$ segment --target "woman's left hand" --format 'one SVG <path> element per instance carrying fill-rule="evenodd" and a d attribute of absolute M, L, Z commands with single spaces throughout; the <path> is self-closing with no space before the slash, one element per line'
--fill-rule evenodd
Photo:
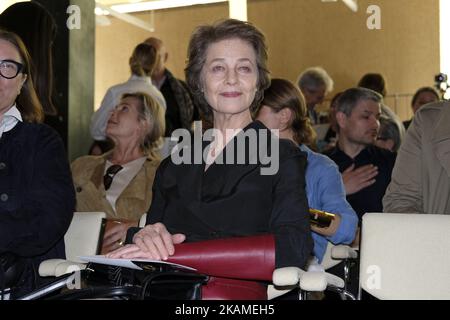
<path fill-rule="evenodd" d="M 123 246 L 125 241 L 126 237 L 127 230 L 131 227 L 136 227 L 138 223 L 137 221 L 119 220 L 108 220 L 103 239 L 101 254 L 105 254 L 115 250 Z"/>
<path fill-rule="evenodd" d="M 147 259 L 152 259 L 151 253 L 141 250 L 140 247 L 135 244 L 128 244 L 113 251 L 106 254 L 107 259 L 108 258 L 117 259 L 134 259 L 138 258 Z"/>

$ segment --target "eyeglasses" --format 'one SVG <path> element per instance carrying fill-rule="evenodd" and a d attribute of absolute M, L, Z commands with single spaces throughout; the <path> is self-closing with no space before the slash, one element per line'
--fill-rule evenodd
<path fill-rule="evenodd" d="M 0 60 L 0 75 L 5 78 L 8 79 L 12 79 L 16 77 L 23 69 L 24 68 L 23 64 L 17 62 L 12 60 Z"/>

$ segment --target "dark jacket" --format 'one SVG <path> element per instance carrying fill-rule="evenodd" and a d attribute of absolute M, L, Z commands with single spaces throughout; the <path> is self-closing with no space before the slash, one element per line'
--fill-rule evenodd
<path fill-rule="evenodd" d="M 160 90 L 164 97 L 167 107 L 165 115 L 166 125 L 165 137 L 170 137 L 173 131 L 179 128 L 182 128 L 190 130 L 195 116 L 195 111 L 194 104 L 186 84 L 181 80 L 174 77 L 170 71 L 166 69 L 165 72 L 166 79 L 160 89 Z"/>
<path fill-rule="evenodd" d="M 0 253 L 10 252 L 23 258 L 26 262 L 28 269 L 27 275 L 23 281 L 22 286 L 26 291 L 33 288 L 35 280 L 39 283 L 39 279 L 34 279 L 31 271 L 36 270 L 41 261 L 51 258 L 65 258 L 65 251 L 63 237 L 70 224 L 75 206 L 75 195 L 69 166 L 62 141 L 55 131 L 46 125 L 25 123 L 20 122 L 10 131 L 4 133 L 0 140 Z"/>
<path fill-rule="evenodd" d="M 383 212 L 382 200 L 391 179 L 392 172 L 396 158 L 396 154 L 388 150 L 372 145 L 368 146 L 364 149 L 353 159 L 340 149 L 338 145 L 333 149 L 326 153 L 338 166 L 341 173 L 353 164 L 355 165 L 355 169 L 365 165 L 371 164 L 378 167 L 378 174 L 374 177 L 375 181 L 372 185 L 368 186 L 353 194 L 347 196 L 347 200 L 358 215 L 359 221 L 361 223 L 362 216 L 367 212 Z"/>
<path fill-rule="evenodd" d="M 279 140 L 279 170 L 273 175 L 261 175 L 261 160 L 254 164 L 250 161 L 245 164 L 221 164 L 213 163 L 205 173 L 205 164 L 174 164 L 170 157 L 164 160 L 157 171 L 153 188 L 153 199 L 147 218 L 147 223 L 163 222 L 171 233 L 184 233 L 187 237 L 187 241 L 193 241 L 270 233 L 275 235 L 276 267 L 291 266 L 303 267 L 312 251 L 312 243 L 305 186 L 305 173 L 306 157 L 297 146 L 287 140 Z M 245 129 L 269 130 L 259 122 L 254 122 Z"/>

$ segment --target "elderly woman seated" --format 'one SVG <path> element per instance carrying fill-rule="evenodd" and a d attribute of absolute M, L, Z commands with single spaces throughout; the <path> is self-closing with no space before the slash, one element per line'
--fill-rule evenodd
<path fill-rule="evenodd" d="M 106 133 L 109 138 L 114 141 L 115 147 L 110 151 L 100 156 L 84 156 L 77 159 L 72 163 L 72 171 L 77 197 L 76 211 L 89 212 L 101 211 L 106 213 L 109 221 L 104 235 L 102 252 L 108 252 L 117 248 L 122 245 L 126 235 L 126 230 L 131 226 L 137 226 L 140 217 L 149 208 L 152 197 L 152 186 L 156 170 L 160 163 L 157 151 L 160 145 L 165 128 L 164 121 L 164 110 L 155 99 L 144 93 L 129 93 L 123 95 L 121 101 L 112 112 L 107 124 Z"/>
<path fill-rule="evenodd" d="M 203 119 L 213 126 L 210 131 L 218 138 L 213 141 L 203 135 L 204 151 L 201 143 L 188 144 L 176 154 L 163 160 L 156 175 L 154 186 L 154 197 L 147 216 L 147 225 L 130 237 L 133 243 L 108 254 L 112 258 L 145 258 L 166 260 L 177 252 L 176 245 L 186 242 L 270 234 L 274 236 L 275 250 L 275 267 L 295 266 L 304 267 L 312 249 L 312 245 L 304 177 L 306 158 L 298 147 L 289 141 L 275 138 L 261 122 L 252 120 L 251 113 L 257 108 L 270 81 L 266 67 L 267 53 L 264 35 L 250 23 L 229 19 L 210 25 L 198 27 L 192 36 L 189 44 L 186 71 L 187 83 L 200 106 Z M 246 299 L 265 299 L 267 290 L 264 285 L 250 281 L 231 282 L 223 276 L 208 283 L 208 287 L 234 288 L 243 299 L 243 292 L 247 292 Z M 253 158 L 268 150 L 272 151 L 269 164 L 261 157 Z M 249 143 L 252 136 L 258 138 L 260 143 Z M 203 287 L 202 294 L 206 298 L 208 290 Z M 190 155 L 194 155 L 194 162 L 190 161 Z M 247 258 L 248 267 L 253 268 Z"/>

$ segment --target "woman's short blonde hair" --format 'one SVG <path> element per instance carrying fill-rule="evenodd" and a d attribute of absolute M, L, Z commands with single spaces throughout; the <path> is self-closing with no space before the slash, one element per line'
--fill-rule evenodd
<path fill-rule="evenodd" d="M 165 131 L 165 115 L 164 108 L 154 98 L 147 94 L 142 92 L 136 92 L 134 93 L 126 93 L 122 95 L 121 100 L 128 98 L 134 98 L 140 102 L 140 103 L 137 109 L 139 119 L 146 122 L 149 129 L 140 141 L 141 150 L 146 154 L 153 158 L 159 158 L 158 151 L 162 144 Z"/>

